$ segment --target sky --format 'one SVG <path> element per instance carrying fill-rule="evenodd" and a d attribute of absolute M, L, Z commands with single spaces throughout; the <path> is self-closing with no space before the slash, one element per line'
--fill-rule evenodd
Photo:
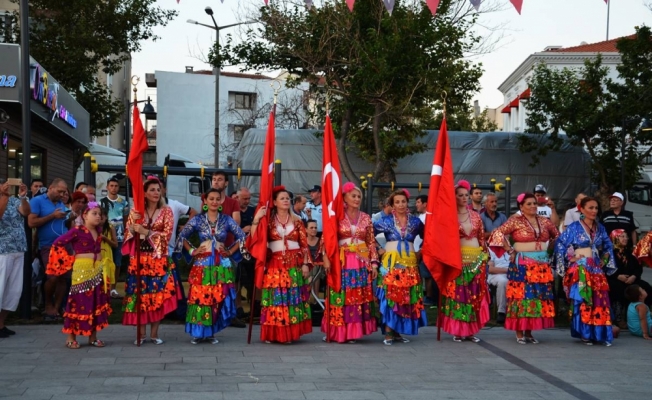
<path fill-rule="evenodd" d="M 479 100 L 481 107 L 494 108 L 503 105 L 503 97 L 497 88 L 530 54 L 541 51 L 547 46 L 558 45 L 565 47 L 576 46 L 582 42 L 593 43 L 606 40 L 607 30 L 607 6 L 604 0 L 523 0 L 523 8 L 520 16 L 507 0 L 485 0 L 504 4 L 503 10 L 481 15 L 480 23 L 485 26 L 502 27 L 494 34 L 502 37 L 493 51 L 470 58 L 475 62 L 482 63 L 485 72 L 480 80 L 482 90 L 474 96 L 474 100 Z M 240 22 L 243 8 L 265 4 L 263 0 L 203 0 L 180 0 L 179 4 L 174 0 L 157 0 L 158 6 L 179 11 L 179 16 L 165 27 L 157 27 L 154 32 L 161 38 L 155 42 L 148 41 L 142 44 L 142 51 L 133 55 L 132 74 L 140 77 L 139 98 L 154 92 L 144 86 L 145 73 L 152 73 L 156 70 L 184 72 L 186 66 L 193 66 L 195 70 L 211 68 L 200 59 L 207 53 L 215 39 L 215 31 L 206 27 L 187 23 L 188 18 L 212 26 L 212 21 L 203 9 L 208 5 L 212 8 L 219 26 Z M 652 0 L 610 0 L 609 39 L 633 34 L 636 26 L 645 25 L 652 26 L 652 13 L 644 4 Z M 230 32 L 235 34 L 238 28 L 222 29 L 222 39 Z"/>

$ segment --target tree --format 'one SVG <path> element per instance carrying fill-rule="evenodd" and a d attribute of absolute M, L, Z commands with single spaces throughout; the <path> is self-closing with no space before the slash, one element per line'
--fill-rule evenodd
<path fill-rule="evenodd" d="M 422 1 L 410 0 L 396 2 L 392 15 L 387 14 L 382 2 L 375 0 L 357 0 L 352 14 L 343 1 L 326 0 L 322 6 L 308 9 L 290 0 L 280 0 L 260 8 L 257 18 L 263 27 L 257 30 L 250 29 L 245 40 L 236 45 L 229 36 L 224 46 L 209 53 L 210 62 L 217 67 L 226 63 L 245 65 L 243 69 L 270 70 L 285 70 L 295 77 L 295 82 L 311 81 L 312 94 L 321 104 L 326 96 L 330 97 L 330 113 L 339 137 L 338 150 L 343 172 L 349 180 L 358 181 L 348 162 L 347 151 L 353 148 L 362 158 L 375 164 L 374 180 L 394 181 L 393 167 L 400 158 L 424 150 L 424 145 L 416 141 L 425 129 L 434 127 L 435 110 L 441 110 L 441 94 L 446 91 L 449 112 L 467 108 L 473 93 L 478 90 L 482 68 L 465 59 L 465 55 L 475 49 L 482 41 L 472 30 L 477 17 L 465 0 L 442 0 L 435 19 Z M 317 109 L 315 118 L 324 119 L 325 109 Z"/>
<path fill-rule="evenodd" d="M 571 144 L 584 147 L 590 154 L 594 180 L 602 194 L 610 193 L 620 188 L 621 160 L 623 161 L 625 173 L 625 187 L 629 187 L 639 178 L 644 159 L 651 153 L 652 135 L 640 130 L 642 118 L 652 113 L 652 94 L 649 90 L 652 85 L 652 38 L 648 27 L 637 28 L 633 38 L 623 38 L 616 43 L 622 58 L 621 64 L 617 68 L 619 75 L 617 80 L 608 79 L 608 68 L 603 66 L 600 54 L 595 60 L 586 59 L 583 69 L 555 69 L 542 64 L 537 65 L 528 83 L 532 94 L 527 103 L 527 133 L 549 135 L 551 142 L 544 146 L 530 136 L 522 135 L 518 138 L 521 151 L 533 153 L 533 163 L 537 164 L 548 151 L 558 150 L 566 137 Z"/>
<path fill-rule="evenodd" d="M 473 108 L 469 106 L 467 109 L 461 108 L 454 113 L 447 113 L 446 117 L 447 121 L 447 126 L 449 131 L 482 132 L 489 132 L 496 131 L 498 127 L 495 121 L 491 120 L 488 115 L 489 111 L 486 107 L 477 117 Z M 443 113 L 438 113 L 435 119 L 435 126 L 440 126 L 443 119 Z"/>
<path fill-rule="evenodd" d="M 167 10 L 155 6 L 155 0 L 113 0 L 99 1 L 77 0 L 31 0 L 29 4 L 30 24 L 30 53 L 37 60 L 65 87 L 90 114 L 91 128 L 91 136 L 102 136 L 115 126 L 124 111 L 124 104 L 112 96 L 106 84 L 99 81 L 96 75 L 99 69 L 108 74 L 116 74 L 126 61 L 130 60 L 131 54 L 140 51 L 142 41 L 159 39 L 152 31 L 156 26 L 164 26 L 177 15 L 177 11 Z M 20 37 L 18 22 L 18 12 L 13 15 L 14 36 L 19 43 Z M 16 4 L 20 0 L 10 0 Z"/>

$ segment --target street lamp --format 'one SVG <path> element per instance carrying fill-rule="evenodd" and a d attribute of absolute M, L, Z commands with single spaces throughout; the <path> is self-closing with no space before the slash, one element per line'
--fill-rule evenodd
<path fill-rule="evenodd" d="M 215 83 L 215 113 L 214 120 L 215 118 L 214 141 L 214 158 L 215 168 L 219 168 L 219 147 L 220 143 L 219 132 L 219 78 L 221 70 L 221 65 L 218 60 L 218 65 L 214 67 Z M 218 25 L 214 17 L 213 11 L 211 7 L 206 7 L 205 10 L 206 14 L 210 16 L 213 22 L 213 26 L 201 23 L 191 19 L 187 19 L 187 23 L 207 27 L 216 31 L 215 47 L 217 52 L 219 50 L 219 40 L 220 36 L 219 34 L 220 30 L 240 25 L 251 24 L 258 21 L 247 21 L 221 26 Z"/>

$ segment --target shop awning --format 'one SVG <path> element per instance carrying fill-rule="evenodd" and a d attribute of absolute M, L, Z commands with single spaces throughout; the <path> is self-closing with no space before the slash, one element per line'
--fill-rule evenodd
<path fill-rule="evenodd" d="M 510 102 L 509 106 L 512 108 L 518 108 L 520 104 L 519 103 L 519 97 L 516 97 L 515 99 Z"/>
<path fill-rule="evenodd" d="M 526 90 L 521 93 L 519 97 L 521 100 L 528 99 L 531 97 L 531 92 L 530 88 L 527 88 Z"/>
<path fill-rule="evenodd" d="M 511 113 L 511 108 L 508 103 L 508 105 L 503 108 L 501 112 L 502 113 L 507 113 L 507 114 Z"/>

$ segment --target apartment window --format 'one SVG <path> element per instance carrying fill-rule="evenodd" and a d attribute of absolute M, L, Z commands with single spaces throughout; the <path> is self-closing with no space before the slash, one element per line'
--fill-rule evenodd
<path fill-rule="evenodd" d="M 245 132 L 249 129 L 253 127 L 252 126 L 246 125 L 229 125 L 229 129 L 233 134 L 233 140 L 234 146 L 238 146 L 241 141 L 243 137 Z"/>
<path fill-rule="evenodd" d="M 256 93 L 230 92 L 229 97 L 230 102 L 233 106 L 233 108 L 238 109 L 253 110 L 255 106 L 256 100 Z"/>

